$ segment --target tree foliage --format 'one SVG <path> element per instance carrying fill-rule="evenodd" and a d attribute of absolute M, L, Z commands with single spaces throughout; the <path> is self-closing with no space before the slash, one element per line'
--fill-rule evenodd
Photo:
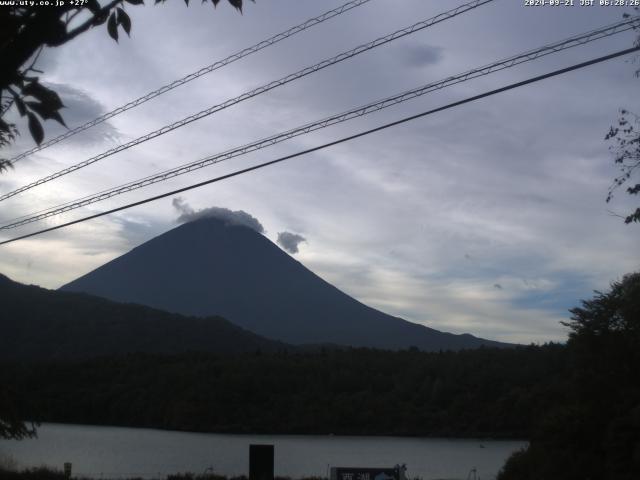
<path fill-rule="evenodd" d="M 612 185 L 609 190 L 606 201 L 610 202 L 613 197 L 614 191 L 625 184 L 632 183 L 626 187 L 626 192 L 631 195 L 638 195 L 640 192 L 640 182 L 636 183 L 632 179 L 640 167 L 640 117 L 634 113 L 624 109 L 622 109 L 616 126 L 611 127 L 605 138 L 614 144 L 609 148 L 614 155 L 614 162 L 619 167 L 620 173 L 614 180 Z M 640 206 L 625 217 L 625 223 L 640 222 Z"/>
<path fill-rule="evenodd" d="M 621 109 L 617 124 L 611 127 L 604 140 L 611 141 L 610 150 L 614 156 L 614 162 L 618 166 L 620 173 L 614 180 L 610 188 L 606 199 L 607 203 L 612 200 L 615 190 L 627 183 L 626 193 L 633 195 L 640 195 L 640 182 L 636 183 L 634 179 L 640 168 L 640 117 L 628 109 Z M 640 206 L 624 217 L 625 223 L 640 222 Z M 640 48 L 640 35 L 633 44 Z M 640 68 L 635 70 L 635 75 L 640 79 Z M 640 7 L 635 7 L 636 13 L 640 13 Z M 623 17 L 630 17 L 626 13 Z M 635 31 L 640 27 L 634 27 Z"/>
<path fill-rule="evenodd" d="M 571 330 L 567 351 L 571 374 L 567 379 L 565 399 L 557 398 L 551 410 L 534 426 L 529 448 L 510 458 L 499 480 L 558 479 L 568 480 L 577 479 L 630 480 L 640 478 L 640 356 L 640 272 L 624 276 L 622 281 L 613 283 L 609 292 L 596 292 L 593 298 L 582 302 L 582 306 L 571 310 L 572 318 L 566 324 Z"/>
<path fill-rule="evenodd" d="M 28 401 L 15 389 L 14 384 L 7 379 L 5 373 L 1 371 L 0 376 L 0 439 L 21 439 L 36 436 L 36 422 L 24 422 Z"/>
<path fill-rule="evenodd" d="M 142 354 L 68 362 L 60 361 L 18 366 L 6 363 L 0 367 L 14 376 L 14 382 L 36 399 L 29 417 L 54 422 L 133 426 L 195 431 L 249 433 L 344 434 L 367 434 L 526 438 L 532 423 L 551 407 L 562 388 L 565 371 L 565 347 L 557 345 L 503 349 L 484 348 L 457 352 L 426 353 L 417 350 L 387 351 L 368 349 L 327 349 L 311 352 L 284 350 L 273 353 L 255 352 L 229 356 L 206 353 L 190 353 L 170 356 Z"/>
<path fill-rule="evenodd" d="M 44 73 L 36 69 L 37 59 L 44 48 L 60 46 L 74 39 L 90 29 L 106 23 L 107 33 L 117 42 L 122 31 L 129 36 L 131 29 L 131 21 L 126 9 L 144 4 L 144 0 L 111 0 L 107 2 L 95 0 L 86 0 L 75 2 L 68 1 L 54 8 L 28 4 L 31 2 L 18 2 L 22 5 L 0 8 L 0 149 L 13 142 L 18 132 L 16 125 L 2 119 L 14 104 L 20 116 L 25 118 L 31 135 L 35 142 L 39 144 L 44 140 L 43 120 L 54 120 L 66 126 L 60 112 L 64 105 L 56 93 L 41 83 L 38 74 Z M 226 0 L 238 10 L 242 11 L 243 0 Z M 10 166 L 9 161 L 0 158 L 0 172 Z M 211 0 L 212 6 L 216 6 L 221 0 Z M 167 0 L 155 0 L 155 4 L 163 3 Z M 184 0 L 188 6 L 190 0 Z"/>
<path fill-rule="evenodd" d="M 571 321 L 562 323 L 571 329 L 570 342 L 576 343 L 582 341 L 586 338 L 597 338 L 599 342 L 605 337 L 613 335 L 619 337 L 618 341 L 630 341 L 634 343 L 640 341 L 640 272 L 626 275 L 622 281 L 612 283 L 610 291 L 606 293 L 596 291 L 593 300 L 582 300 L 582 306 L 569 310 L 572 314 Z"/>

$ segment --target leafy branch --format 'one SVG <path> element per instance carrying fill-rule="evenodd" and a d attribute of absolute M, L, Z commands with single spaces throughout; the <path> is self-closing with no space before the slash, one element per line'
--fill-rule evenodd
<path fill-rule="evenodd" d="M 604 139 L 614 143 L 610 146 L 610 150 L 614 155 L 614 162 L 618 166 L 621 173 L 614 180 L 608 191 L 606 201 L 609 202 L 613 199 L 614 191 L 617 189 L 631 180 L 640 167 L 640 117 L 634 113 L 624 109 L 620 113 L 617 126 L 612 126 Z M 640 207 L 625 217 L 625 223 L 640 222 Z M 638 195 L 640 192 L 640 182 L 631 185 L 626 188 L 626 192 L 631 195 Z"/>
<path fill-rule="evenodd" d="M 107 32 L 113 40 L 118 41 L 120 30 L 130 36 L 132 24 L 125 7 L 143 5 L 145 0 L 112 0 L 102 4 L 97 0 L 89 0 L 80 5 L 69 2 L 54 9 L 47 9 L 36 6 L 17 6 L 13 8 L 0 9 L 0 97 L 3 101 L 0 105 L 0 149 L 14 142 L 18 133 L 17 126 L 2 119 L 5 114 L 15 106 L 20 116 L 25 118 L 31 135 L 37 145 L 42 142 L 45 134 L 42 122 L 48 120 L 54 120 L 66 127 L 60 111 L 64 106 L 59 96 L 52 90 L 41 83 L 35 74 L 44 73 L 34 68 L 42 48 L 63 45 L 92 28 L 106 23 Z M 242 0 L 227 0 L 230 5 L 242 13 Z M 11 166 L 8 160 L 0 158 L 0 172 Z M 211 0 L 212 5 L 216 7 L 221 0 Z M 85 19 L 75 26 L 73 21 L 80 18 Z M 155 4 L 163 3 L 167 0 L 155 0 Z M 190 0 L 184 0 L 187 7 Z"/>

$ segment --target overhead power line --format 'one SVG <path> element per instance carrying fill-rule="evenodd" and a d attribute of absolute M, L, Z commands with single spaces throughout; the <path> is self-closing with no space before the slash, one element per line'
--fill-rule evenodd
<path fill-rule="evenodd" d="M 210 65 L 204 67 L 198 70 L 127 103 L 86 123 L 69 130 L 64 133 L 10 159 L 12 164 L 34 153 L 42 150 L 103 122 L 180 86 L 250 55 L 330 19 L 369 2 L 371 0 L 352 0 L 341 6 L 309 19 L 302 23 L 231 55 Z"/>
<path fill-rule="evenodd" d="M 4 225 L 0 226 L 0 230 L 12 229 L 104 200 L 218 163 L 333 125 L 366 115 L 452 85 L 508 68 L 560 51 L 607 37 L 637 27 L 640 23 L 639 16 L 562 40 L 453 76 L 380 100 L 311 123 L 220 153 L 131 182 L 66 203 L 6 221 Z"/>
<path fill-rule="evenodd" d="M 418 114 L 414 115 L 371 129 L 327 143 L 299 152 L 246 168 L 224 175 L 135 202 L 102 212 L 7 240 L 1 241 L 0 246 L 45 233 L 63 228 L 141 205 L 230 178 L 237 176 L 320 150 L 358 138 L 436 113 L 500 93 L 583 68 L 640 50 L 640 46 L 616 52 L 528 79 L 458 101 Z"/>
<path fill-rule="evenodd" d="M 97 162 L 105 158 L 162 135 L 195 121 L 286 84 L 335 64 L 356 56 L 360 54 L 454 17 L 495 0 L 475 0 L 470 2 L 377 39 L 325 60 L 254 89 L 234 98 L 208 108 L 124 144 L 120 145 L 100 154 L 0 196 L 1 201 Z"/>

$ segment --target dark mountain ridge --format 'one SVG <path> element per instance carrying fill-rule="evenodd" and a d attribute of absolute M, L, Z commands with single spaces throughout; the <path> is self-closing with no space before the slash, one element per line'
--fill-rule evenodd
<path fill-rule="evenodd" d="M 82 293 L 59 292 L 17 283 L 0 274 L 0 304 L 3 312 L 0 318 L 0 359 L 29 361 L 63 359 L 77 359 L 109 355 L 119 355 L 137 352 L 173 354 L 188 352 L 205 352 L 224 354 L 260 351 L 271 352 L 293 347 L 263 338 L 234 325 L 220 317 L 187 317 L 154 309 L 146 306 L 118 303 L 102 298 Z"/>
<path fill-rule="evenodd" d="M 203 218 L 180 226 L 154 238 L 116 259 L 61 287 L 62 291 L 84 292 L 121 302 L 137 303 L 172 312 L 194 316 L 219 315 L 244 328 L 263 336 L 293 344 L 323 343 L 391 349 L 400 349 L 414 346 L 427 351 L 472 348 L 482 346 L 504 346 L 508 344 L 481 339 L 468 334 L 457 335 L 436 330 L 391 316 L 360 303 L 317 276 L 262 235 L 247 227 L 236 225 L 214 218 Z"/>

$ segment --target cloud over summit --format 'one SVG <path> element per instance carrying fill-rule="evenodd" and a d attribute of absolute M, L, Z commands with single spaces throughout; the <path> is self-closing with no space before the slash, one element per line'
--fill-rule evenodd
<path fill-rule="evenodd" d="M 263 225 L 254 217 L 248 213 L 241 210 L 233 211 L 229 209 L 220 207 L 211 207 L 198 210 L 194 210 L 182 197 L 176 197 L 172 200 L 172 204 L 180 214 L 176 220 L 180 223 L 186 223 L 205 218 L 213 218 L 221 220 L 230 225 L 237 225 L 247 227 L 259 233 L 264 234 L 265 232 Z"/>
<path fill-rule="evenodd" d="M 177 223 L 187 223 L 205 218 L 212 218 L 221 220 L 230 225 L 238 225 L 247 227 L 259 233 L 264 234 L 265 230 L 259 220 L 248 213 L 242 210 L 233 211 L 227 208 L 219 207 L 212 207 L 196 210 L 191 207 L 182 197 L 175 197 L 172 201 L 173 207 L 178 211 L 179 215 L 177 218 Z M 295 254 L 299 252 L 299 244 L 307 241 L 305 237 L 288 231 L 278 232 L 277 242 L 284 250 L 291 254 Z"/>

